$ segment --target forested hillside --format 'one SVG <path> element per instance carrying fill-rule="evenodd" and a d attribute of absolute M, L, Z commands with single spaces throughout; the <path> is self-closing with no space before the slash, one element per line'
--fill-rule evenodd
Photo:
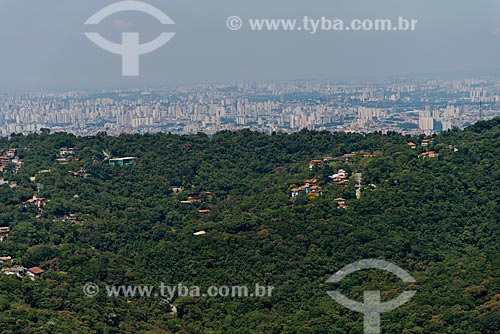
<path fill-rule="evenodd" d="M 478 123 L 463 131 L 451 131 L 432 138 L 407 137 L 394 133 L 352 134 L 304 131 L 293 134 L 265 134 L 247 131 L 221 132 L 210 138 L 203 134 L 184 136 L 162 134 L 80 137 L 47 131 L 29 136 L 15 135 L 0 140 L 0 149 L 13 149 L 22 164 L 6 161 L 3 173 L 4 184 L 0 185 L 0 226 L 11 228 L 0 243 L 0 257 L 12 257 L 1 265 L 5 271 L 0 277 L 0 333 L 218 333 L 305 333 L 363 333 L 363 316 L 340 306 L 325 293 L 334 287 L 324 281 L 346 264 L 368 258 L 385 259 L 405 269 L 417 280 L 415 297 L 402 307 L 382 315 L 382 333 L 498 333 L 500 329 L 500 119 Z M 271 298 L 177 297 L 170 301 L 177 312 L 159 298 L 86 297 L 81 289 L 87 283 L 125 285 L 184 284 L 188 286 L 235 285 L 266 285 L 276 287 Z M 389 274 L 369 271 L 352 274 L 339 288 L 347 295 L 362 301 L 362 292 L 372 287 L 384 291 L 382 298 L 390 299 L 408 288 Z M 41 268 L 45 272 L 35 279 L 4 274 L 15 265 Z M 110 158 L 137 157 L 134 165 L 111 165 Z M 291 191 L 311 182 L 319 189 L 313 192 L 300 191 L 291 199 Z M 345 180 L 330 178 L 341 169 L 347 174 Z"/>

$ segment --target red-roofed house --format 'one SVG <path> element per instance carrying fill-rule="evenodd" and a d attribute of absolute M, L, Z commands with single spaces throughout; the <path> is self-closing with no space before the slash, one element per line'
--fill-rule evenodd
<path fill-rule="evenodd" d="M 319 166 L 323 166 L 324 162 L 323 160 L 311 160 L 309 165 L 309 169 L 313 169 L 316 165 Z"/>
<path fill-rule="evenodd" d="M 436 158 L 440 155 L 439 154 L 433 151 L 428 151 L 430 152 L 425 152 L 419 155 L 419 158 Z"/>
<path fill-rule="evenodd" d="M 27 270 L 26 274 L 33 279 L 35 279 L 35 277 L 40 277 L 45 271 L 42 269 L 38 267 L 34 267 L 27 269 Z"/>

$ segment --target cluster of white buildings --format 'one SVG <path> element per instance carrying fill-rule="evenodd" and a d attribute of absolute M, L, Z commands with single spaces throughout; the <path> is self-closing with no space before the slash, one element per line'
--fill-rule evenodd
<path fill-rule="evenodd" d="M 418 82 L 348 83 L 340 84 L 295 82 L 273 83 L 256 83 L 197 85 L 172 89 L 115 90 L 96 93 L 30 94 L 0 95 L 0 135 L 35 132 L 47 127 L 54 131 L 64 131 L 80 135 L 93 135 L 104 130 L 110 134 L 155 132 L 191 133 L 204 132 L 210 134 L 223 130 L 234 130 L 245 128 L 266 132 L 280 131 L 289 132 L 305 128 L 318 130 L 363 132 L 384 131 L 395 131 L 414 134 L 447 130 L 454 126 L 461 127 L 471 124 L 483 117 L 488 118 L 500 115 L 500 86 L 498 81 L 492 80 L 469 79 L 454 81 L 439 81 L 433 80 Z"/>

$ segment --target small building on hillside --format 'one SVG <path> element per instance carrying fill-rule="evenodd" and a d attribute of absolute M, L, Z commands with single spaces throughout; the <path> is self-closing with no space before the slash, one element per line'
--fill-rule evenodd
<path fill-rule="evenodd" d="M 6 150 L 2 150 L 2 154 L 3 154 L 10 158 L 14 158 L 15 157 L 17 153 L 17 149 L 4 149 Z"/>
<path fill-rule="evenodd" d="M 0 257 L 0 264 L 2 264 L 11 263 L 12 261 L 12 257 L 10 256 L 4 256 Z"/>
<path fill-rule="evenodd" d="M 112 165 L 116 165 L 120 166 L 127 165 L 134 165 L 136 162 L 138 158 L 136 157 L 125 157 L 121 158 L 115 158 L 109 159 L 109 164 Z"/>
<path fill-rule="evenodd" d="M 438 158 L 439 156 L 439 154 L 434 151 L 428 151 L 430 152 L 425 152 L 419 155 L 418 157 L 421 158 L 425 159 L 426 158 Z"/>
<path fill-rule="evenodd" d="M 422 139 L 421 145 L 422 147 L 426 147 L 430 145 L 433 141 L 432 139 L 424 139 L 423 141 Z"/>
<path fill-rule="evenodd" d="M 42 269 L 38 267 L 33 267 L 28 269 L 27 268 L 26 275 L 28 276 L 32 279 L 34 280 L 36 277 L 40 277 L 45 271 Z"/>
<path fill-rule="evenodd" d="M 320 166 L 319 167 L 323 166 L 324 162 L 323 160 L 311 160 L 309 164 L 309 169 L 313 170 L 312 169 L 316 166 Z"/>
<path fill-rule="evenodd" d="M 347 209 L 348 207 L 347 203 L 346 205 L 346 200 L 343 198 L 337 198 L 334 200 L 337 204 L 339 209 Z"/>
<path fill-rule="evenodd" d="M 73 155 L 74 153 L 74 148 L 70 148 L 62 147 L 64 148 L 60 148 L 59 152 L 59 156 L 61 157 L 65 157 L 69 155 Z"/>
<path fill-rule="evenodd" d="M 3 272 L 7 275 L 15 275 L 18 277 L 22 278 L 26 274 L 26 270 L 27 270 L 25 267 L 18 265 L 14 266 L 13 267 L 4 269 Z"/>
<path fill-rule="evenodd" d="M 349 181 L 347 180 L 349 176 L 347 172 L 342 169 L 339 169 L 336 173 L 328 177 L 333 180 L 331 181 L 338 184 L 339 182 L 342 185 L 346 184 Z"/>
<path fill-rule="evenodd" d="M 354 152 L 346 154 L 345 154 L 341 156 L 335 157 L 334 160 L 337 161 L 348 161 L 350 159 L 354 158 L 356 155 L 356 153 Z"/>
<path fill-rule="evenodd" d="M 32 198 L 23 203 L 25 207 L 31 206 L 35 206 L 39 208 L 40 208 L 46 205 L 50 200 L 46 198 L 40 198 L 35 195 Z"/>
<path fill-rule="evenodd" d="M 0 234 L 10 233 L 9 232 L 11 231 L 11 228 L 9 227 L 0 227 Z"/>
<path fill-rule="evenodd" d="M 292 199 L 298 196 L 300 193 L 311 194 L 318 196 L 322 194 L 322 188 L 319 186 L 315 184 L 317 180 L 313 179 L 314 180 L 309 180 L 305 181 L 307 182 L 305 185 L 299 187 L 293 188 L 290 190 Z M 315 181 L 315 182 L 308 183 L 307 181 Z"/>

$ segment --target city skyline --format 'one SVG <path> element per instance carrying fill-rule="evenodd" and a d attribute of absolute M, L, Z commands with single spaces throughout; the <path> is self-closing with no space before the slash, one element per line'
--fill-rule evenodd
<path fill-rule="evenodd" d="M 95 92 L 70 91 L 61 93 L 0 94 L 0 135 L 7 136 L 13 133 L 35 133 L 47 127 L 57 133 L 62 131 L 84 136 L 105 132 L 111 135 L 118 135 L 122 133 L 148 133 L 165 132 L 181 134 L 192 134 L 203 132 L 211 135 L 224 130 L 249 129 L 266 133 L 281 132 L 294 132 L 302 129 L 367 133 L 392 131 L 411 135 L 424 134 L 428 135 L 457 128 L 461 129 L 478 121 L 500 116 L 500 79 L 469 78 L 458 80 L 406 80 L 364 83 L 278 82 L 255 83 L 247 82 L 224 84 L 202 84 L 156 89 L 114 89 Z"/>

